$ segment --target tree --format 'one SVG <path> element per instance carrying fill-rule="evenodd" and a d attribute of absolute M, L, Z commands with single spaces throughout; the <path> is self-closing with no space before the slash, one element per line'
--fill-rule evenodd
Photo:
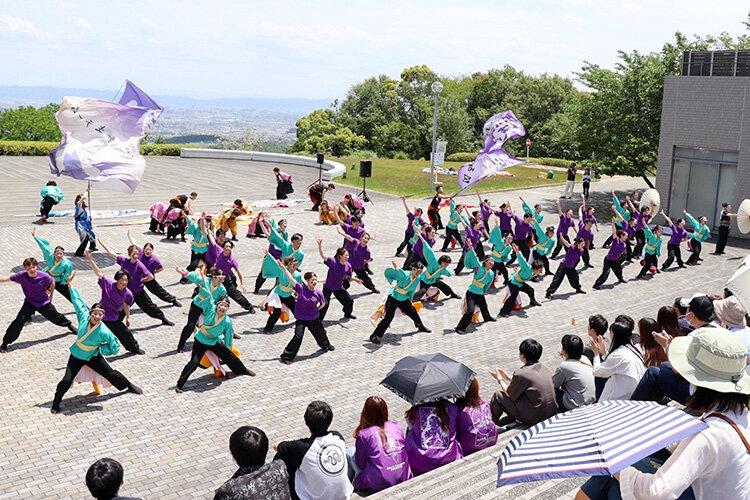
<path fill-rule="evenodd" d="M 353 132 L 347 127 L 340 125 L 337 121 L 335 112 L 330 109 L 319 109 L 296 121 L 297 131 L 297 140 L 292 146 L 291 151 L 312 154 L 320 152 L 335 156 L 344 156 L 364 147 L 367 142 L 366 138 Z"/>
<path fill-rule="evenodd" d="M 29 106 L 0 110 L 0 140 L 25 141 L 43 141 L 58 142 L 61 138 L 61 133 L 55 119 L 55 114 L 60 106 L 56 104 L 51 103 L 39 108 Z"/>

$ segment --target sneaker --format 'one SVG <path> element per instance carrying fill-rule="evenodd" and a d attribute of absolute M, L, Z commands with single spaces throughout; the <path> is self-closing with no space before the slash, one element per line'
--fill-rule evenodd
<path fill-rule="evenodd" d="M 459 295 L 454 293 L 448 298 L 456 299 L 460 299 L 463 298 Z"/>
<path fill-rule="evenodd" d="M 286 365 L 291 365 L 292 361 L 290 360 L 286 360 L 282 358 L 280 358 L 280 362 Z"/>
<path fill-rule="evenodd" d="M 68 328 L 71 334 L 77 335 L 78 332 L 77 331 L 72 325 L 69 325 Z"/>
<path fill-rule="evenodd" d="M 175 299 L 172 302 L 172 304 L 176 307 L 181 308 L 182 306 L 181 302 L 179 300 Z"/>
<path fill-rule="evenodd" d="M 347 314 L 342 318 L 347 319 L 357 319 L 357 317 L 355 315 L 351 314 Z"/>
<path fill-rule="evenodd" d="M 552 299 L 552 294 L 550 293 L 545 293 L 545 298 L 550 299 Z"/>
<path fill-rule="evenodd" d="M 595 290 L 599 290 L 602 288 L 598 285 L 595 285 L 591 287 Z"/>
<path fill-rule="evenodd" d="M 172 327 L 170 326 L 175 326 L 175 323 L 166 318 L 165 317 L 162 321 L 162 325 L 166 325 Z"/>
<path fill-rule="evenodd" d="M 583 289 L 579 288 L 580 289 L 577 289 L 575 293 L 580 294 L 586 294 L 586 293 Z"/>
<path fill-rule="evenodd" d="M 232 241 L 237 242 L 238 240 L 236 236 L 237 235 L 233 235 L 231 239 L 229 240 Z"/>
<path fill-rule="evenodd" d="M 484 321 L 487 322 L 496 322 L 497 320 L 496 318 L 492 317 L 489 318 Z"/>
<path fill-rule="evenodd" d="M 179 284 L 183 285 L 189 283 L 189 281 L 188 279 L 183 277 L 179 280 Z"/>
<path fill-rule="evenodd" d="M 431 333 L 432 330 L 423 325 L 422 325 L 418 327 L 418 332 Z"/>
<path fill-rule="evenodd" d="M 455 330 L 457 334 L 462 335 L 467 335 L 467 332 L 463 330 L 455 329 L 457 330 Z"/>
<path fill-rule="evenodd" d="M 530 302 L 528 307 L 534 307 L 538 306 L 541 307 L 542 305 L 542 304 L 535 300 L 534 300 Z"/>
<path fill-rule="evenodd" d="M 237 339 L 236 340 L 243 338 L 238 334 L 239 333 L 233 332 L 233 339 Z"/>
<path fill-rule="evenodd" d="M 130 384 L 129 388 L 128 386 L 128 391 L 136 394 L 141 395 L 143 394 L 143 390 L 139 387 L 132 384 Z"/>
<path fill-rule="evenodd" d="M 250 314 L 254 314 L 256 313 L 255 309 L 252 305 L 248 308 L 245 308 L 245 311 L 249 312 Z"/>
<path fill-rule="evenodd" d="M 380 292 L 377 288 L 373 288 L 372 290 L 371 288 L 371 292 L 375 294 L 379 294 Z"/>
<path fill-rule="evenodd" d="M 147 353 L 144 350 L 139 348 L 135 354 L 140 355 L 144 355 Z"/>
<path fill-rule="evenodd" d="M 328 351 L 334 351 L 335 349 L 335 347 L 331 344 L 330 343 L 326 349 Z"/>
<path fill-rule="evenodd" d="M 375 344 L 381 344 L 381 341 L 379 337 L 372 335 L 369 338 L 370 342 L 374 343 Z"/>

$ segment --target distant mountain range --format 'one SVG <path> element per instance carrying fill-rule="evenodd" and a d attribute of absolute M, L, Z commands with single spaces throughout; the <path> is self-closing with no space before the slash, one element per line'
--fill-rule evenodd
<path fill-rule="evenodd" d="M 213 107 L 235 109 L 249 109 L 279 112 L 302 116 L 320 108 L 327 108 L 331 103 L 332 99 L 308 99 L 238 98 L 200 99 L 179 96 L 162 95 L 149 95 L 163 107 L 173 106 L 182 107 Z M 83 89 L 71 88 L 19 86 L 0 86 L 0 106 L 37 105 L 43 105 L 51 102 L 59 104 L 64 96 L 94 97 L 110 100 L 115 96 L 115 92 L 111 90 Z"/>

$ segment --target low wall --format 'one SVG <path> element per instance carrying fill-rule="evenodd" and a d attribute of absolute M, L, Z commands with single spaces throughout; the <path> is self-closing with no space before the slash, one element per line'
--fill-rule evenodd
<path fill-rule="evenodd" d="M 267 162 L 282 164 L 288 164 L 313 168 L 317 169 L 319 165 L 316 158 L 301 156 L 276 153 L 248 151 L 208 149 L 188 148 L 182 148 L 180 156 L 184 158 L 195 158 L 224 159 Z M 322 166 L 322 180 L 328 182 L 345 173 L 346 167 L 342 164 L 329 160 L 325 160 Z"/>

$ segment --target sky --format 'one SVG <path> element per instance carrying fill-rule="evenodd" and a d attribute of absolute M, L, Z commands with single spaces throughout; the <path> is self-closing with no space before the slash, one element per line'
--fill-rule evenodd
<path fill-rule="evenodd" d="M 0 85 L 48 86 L 118 90 L 127 77 L 149 93 L 200 98 L 243 97 L 293 98 L 343 98 L 349 86 L 383 73 L 396 79 L 405 67 L 424 64 L 440 75 L 452 76 L 482 72 L 508 64 L 535 75 L 546 73 L 573 77 L 584 60 L 612 68 L 619 50 L 656 51 L 678 31 L 687 34 L 749 33 L 741 22 L 747 20 L 750 3 L 745 0 L 626 0 L 424 1 L 412 0 L 198 1 L 189 0 L 167 1 L 0 0 Z"/>

